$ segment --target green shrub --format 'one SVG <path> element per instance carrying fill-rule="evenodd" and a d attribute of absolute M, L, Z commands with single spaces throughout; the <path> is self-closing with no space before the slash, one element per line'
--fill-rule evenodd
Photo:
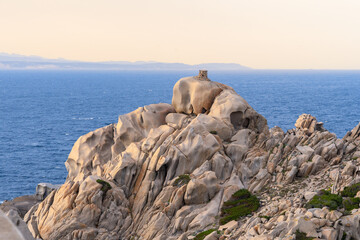
<path fill-rule="evenodd" d="M 217 134 L 217 131 L 213 130 L 209 132 L 212 134 Z"/>
<path fill-rule="evenodd" d="M 211 229 L 204 231 L 200 233 L 195 236 L 194 240 L 202 240 L 208 235 L 217 230 L 215 229 Z M 219 234 L 219 231 L 218 232 Z"/>
<path fill-rule="evenodd" d="M 360 183 L 357 183 L 350 186 L 346 187 L 345 187 L 343 191 L 341 192 L 341 196 L 346 197 L 355 197 L 355 195 L 356 195 L 359 190 L 360 192 Z"/>
<path fill-rule="evenodd" d="M 248 198 L 252 196 L 250 192 L 246 189 L 241 189 L 239 190 L 232 195 L 232 197 L 234 197 L 238 199 L 244 199 Z"/>
<path fill-rule="evenodd" d="M 97 179 L 96 182 L 102 185 L 101 191 L 105 192 L 104 193 L 104 196 L 108 190 L 112 189 L 111 185 L 107 182 L 103 180 L 99 179 Z"/>
<path fill-rule="evenodd" d="M 345 198 L 343 201 L 343 205 L 346 211 L 351 211 L 351 210 L 359 208 L 360 200 L 360 198 L 354 198 L 350 197 L 352 198 Z"/>
<path fill-rule="evenodd" d="M 306 205 L 306 208 L 322 208 L 325 206 L 329 207 L 331 210 L 335 210 L 339 207 L 342 206 L 342 197 L 338 195 L 334 194 L 331 194 L 329 191 L 323 190 L 322 189 L 319 195 L 315 195 Z"/>
<path fill-rule="evenodd" d="M 250 193 L 249 191 L 245 189 L 241 189 L 233 194 L 229 201 L 225 202 L 223 207 L 221 211 L 221 215 L 220 224 L 222 225 L 233 220 L 237 220 L 241 217 L 248 215 L 255 211 L 260 207 L 260 203 L 258 198 Z"/>
<path fill-rule="evenodd" d="M 300 232 L 298 229 L 295 234 L 296 237 L 294 238 L 297 240 L 311 240 L 314 238 L 310 237 L 306 237 L 306 233 Z"/>
<path fill-rule="evenodd" d="M 175 186 L 179 187 L 188 183 L 189 183 L 190 179 L 191 180 L 189 175 L 187 174 L 182 174 L 184 175 L 179 175 L 177 179 L 174 181 L 173 186 Z"/>
<path fill-rule="evenodd" d="M 341 239 L 342 240 L 346 240 L 347 235 L 345 231 L 344 230 L 343 235 Z"/>
<path fill-rule="evenodd" d="M 260 218 L 264 218 L 268 220 L 272 219 L 271 218 L 270 216 L 262 215 L 258 217 Z"/>

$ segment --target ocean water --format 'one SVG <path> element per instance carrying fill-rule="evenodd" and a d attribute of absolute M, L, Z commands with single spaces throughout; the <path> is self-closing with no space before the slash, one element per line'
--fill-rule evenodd
<path fill-rule="evenodd" d="M 22 195 L 34 193 L 37 183 L 44 182 L 59 184 L 64 182 L 67 174 L 64 164 L 71 149 L 78 137 L 91 131 L 117 121 L 118 115 L 127 113 L 147 104 L 163 102 L 171 103 L 173 86 L 179 78 L 198 74 L 194 72 L 153 72 L 79 71 L 0 71 L 0 201 Z M 294 123 L 300 114 L 309 113 L 317 117 L 318 121 L 323 121 L 325 128 L 341 137 L 348 131 L 355 127 L 360 120 L 360 71 L 269 71 L 261 70 L 242 72 L 209 72 L 210 79 L 232 86 L 257 111 L 266 117 L 270 127 L 277 125 L 286 130 L 294 127 Z"/>

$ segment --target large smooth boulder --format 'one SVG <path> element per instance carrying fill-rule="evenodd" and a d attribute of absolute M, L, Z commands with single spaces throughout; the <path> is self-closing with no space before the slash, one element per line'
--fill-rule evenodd
<path fill-rule="evenodd" d="M 210 110 L 215 98 L 225 89 L 231 89 L 231 88 L 223 84 L 207 80 L 202 78 L 196 77 L 187 77 L 179 80 L 175 85 L 173 89 L 173 94 L 172 103 L 177 113 L 195 114 L 206 113 Z"/>
<path fill-rule="evenodd" d="M 176 111 L 172 105 L 164 103 L 160 103 L 158 104 L 151 104 L 140 108 L 130 113 L 123 115 L 119 116 L 118 122 L 114 131 L 114 139 L 115 143 L 112 147 L 112 152 L 114 158 L 123 151 L 133 142 L 137 142 L 147 137 L 151 129 L 156 128 L 166 123 L 165 118 L 169 113 L 173 113 Z"/>
<path fill-rule="evenodd" d="M 253 130 L 257 133 L 261 133 L 263 132 L 267 134 L 268 132 L 267 120 L 263 116 L 258 113 L 239 95 L 235 91 L 231 89 L 226 89 L 219 94 L 216 98 L 210 110 L 209 115 L 217 118 L 222 120 L 229 125 L 233 126 L 234 130 L 249 129 Z"/>
<path fill-rule="evenodd" d="M 200 177 L 196 179 L 192 179 L 187 186 L 186 191 L 184 198 L 184 200 L 187 205 L 196 204 L 206 203 L 215 196 L 215 195 L 219 190 L 219 186 L 217 183 L 217 179 L 215 173 L 216 172 L 208 171 L 199 176 Z"/>
<path fill-rule="evenodd" d="M 93 175 L 97 175 L 101 176 L 102 172 L 102 166 L 106 163 L 111 160 L 112 155 L 111 148 L 114 143 L 114 125 L 109 125 L 104 127 L 88 133 L 80 137 L 75 143 L 71 151 L 65 164 L 67 171 L 68 171 L 67 182 L 72 181 L 80 181 L 84 180 L 88 176 Z"/>

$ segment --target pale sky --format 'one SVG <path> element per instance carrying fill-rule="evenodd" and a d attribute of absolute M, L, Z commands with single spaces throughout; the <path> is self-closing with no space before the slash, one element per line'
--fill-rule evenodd
<path fill-rule="evenodd" d="M 178 62 L 193 64 L 213 62 L 236 63 L 255 68 L 308 69 L 360 69 L 360 0 L 148 0 L 0 0 L 0 52 L 42 56 L 48 58 L 64 58 L 73 60 L 96 61 L 145 61 Z"/>

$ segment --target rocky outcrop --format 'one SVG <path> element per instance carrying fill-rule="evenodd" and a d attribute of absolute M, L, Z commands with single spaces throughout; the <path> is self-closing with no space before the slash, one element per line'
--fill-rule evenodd
<path fill-rule="evenodd" d="M 189 77 L 180 79 L 174 86 L 173 93 L 172 103 L 177 113 L 195 114 L 208 113 L 213 103 L 215 98 L 225 89 L 233 89 L 225 85 L 205 79 L 197 77 Z"/>
<path fill-rule="evenodd" d="M 298 233 L 308 237 L 325 239 L 358 238 L 358 207 L 348 213 L 343 209 L 305 208 L 306 204 L 323 189 L 330 189 L 332 194 L 338 194 L 347 186 L 359 182 L 359 125 L 342 139 L 327 131 L 312 115 L 301 115 L 295 124 L 295 128 L 284 132 L 279 126 L 268 130 L 267 121 L 230 87 L 211 81 L 205 76 L 180 79 L 175 85 L 172 104 L 152 104 L 120 117 L 118 122 L 93 131 L 79 138 L 69 155 L 66 165 L 69 174 L 64 185 L 50 193 L 41 203 L 32 207 L 23 218 L 34 237 L 45 239 L 190 239 L 199 234 L 208 234 L 205 239 L 296 239 Z M 260 207 L 255 213 L 237 218 L 220 227 L 220 221 L 225 205 L 231 204 L 234 194 L 245 187 L 260 199 Z"/>
<path fill-rule="evenodd" d="M 103 238 L 116 238 L 117 234 L 125 231 L 130 223 L 129 214 L 129 204 L 122 189 L 111 183 L 107 183 L 111 187 L 107 188 L 98 181 L 100 177 L 90 176 L 83 181 L 79 182 L 68 181 L 58 190 L 51 193 L 43 202 L 31 209 L 25 219 L 28 223 L 29 228 L 35 237 L 46 239 L 93 239 L 100 233 Z"/>
<path fill-rule="evenodd" d="M 0 239 L 4 239 L 21 240 L 25 240 L 24 236 L 21 233 L 18 228 L 15 227 L 15 226 L 7 216 L 0 210 Z"/>
<path fill-rule="evenodd" d="M 26 196 L 21 196 L 14 199 L 10 201 L 3 201 L 5 202 L 0 205 L 0 210 L 1 210 L 5 213 L 10 212 L 8 211 L 12 210 L 16 211 L 21 218 L 23 218 L 27 212 L 31 209 L 31 207 L 40 202 L 36 196 L 37 195 L 24 195 Z"/>
<path fill-rule="evenodd" d="M 59 188 L 61 186 L 59 185 L 55 185 L 48 183 L 39 183 L 36 188 L 36 192 L 35 196 L 38 201 L 42 201 L 43 200 L 53 191 Z"/>
<path fill-rule="evenodd" d="M 297 129 L 301 129 L 302 131 L 308 135 L 310 135 L 316 131 L 325 131 L 325 129 L 323 127 L 323 123 L 321 122 L 317 122 L 316 118 L 312 116 L 309 114 L 303 114 L 301 115 L 300 115 L 295 124 L 295 126 Z"/>
<path fill-rule="evenodd" d="M 6 215 L 11 221 L 17 229 L 18 229 L 25 240 L 34 240 L 34 239 L 31 232 L 29 230 L 26 223 L 24 221 L 19 215 L 17 211 L 12 209 L 6 213 Z M 10 238 L 9 238 L 7 239 L 12 239 Z M 6 239 L 5 237 L 4 239 Z"/>

